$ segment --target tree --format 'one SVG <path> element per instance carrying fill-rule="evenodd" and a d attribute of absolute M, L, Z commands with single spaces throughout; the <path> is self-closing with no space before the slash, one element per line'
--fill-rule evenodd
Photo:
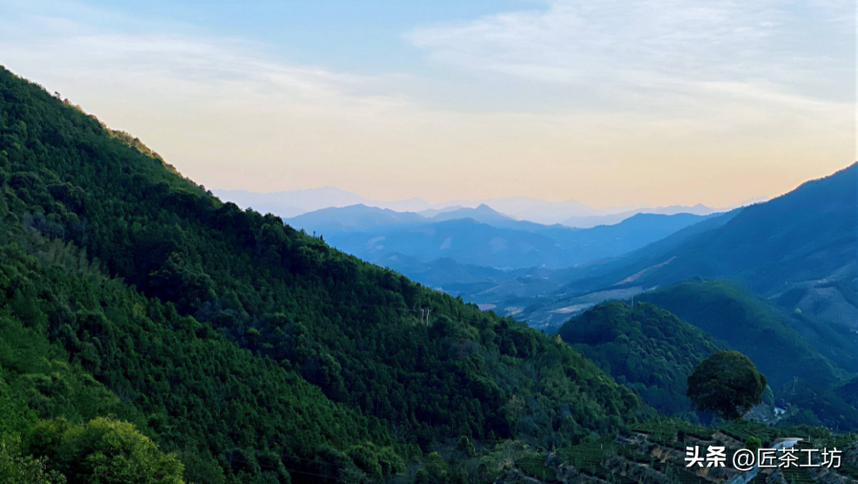
<path fill-rule="evenodd" d="M 56 472 L 47 470 L 44 458 L 35 458 L 31 456 L 24 456 L 20 448 L 20 439 L 18 435 L 13 436 L 5 435 L 0 438 L 0 482 L 8 484 L 62 484 L 66 483 L 65 477 Z"/>
<path fill-rule="evenodd" d="M 62 473 L 68 480 L 68 484 L 109 484 L 118 482 L 140 484 L 182 484 L 183 466 L 173 454 L 162 453 L 150 439 L 137 431 L 133 424 L 99 417 L 87 423 L 74 425 L 63 419 L 43 421 L 37 424 L 28 440 L 29 451 L 38 456 L 50 456 L 48 468 Z"/>
<path fill-rule="evenodd" d="M 746 440 L 745 444 L 745 448 L 750 450 L 755 453 L 759 450 L 762 445 L 762 441 L 760 438 L 753 436 L 749 436 Z"/>
<path fill-rule="evenodd" d="M 756 368 L 752 361 L 746 356 L 736 351 L 723 351 L 714 353 L 701 362 L 687 379 L 687 395 L 699 411 L 714 413 L 727 420 L 734 420 L 739 418 L 753 406 L 761 403 L 763 391 L 766 387 L 766 378 Z"/>

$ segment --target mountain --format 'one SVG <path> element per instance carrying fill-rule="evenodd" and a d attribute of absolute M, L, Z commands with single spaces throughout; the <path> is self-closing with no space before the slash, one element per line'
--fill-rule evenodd
<path fill-rule="evenodd" d="M 307 212 L 333 207 L 340 207 L 359 204 L 366 202 L 363 198 L 355 194 L 333 187 L 322 187 L 318 188 L 268 193 L 256 193 L 243 190 L 214 190 L 215 195 L 225 200 L 231 201 L 244 208 L 252 208 L 261 213 L 272 213 L 287 218 L 297 216 Z"/>
<path fill-rule="evenodd" d="M 362 208 L 360 215 L 349 215 L 347 209 L 330 209 L 305 215 L 288 222 L 322 233 L 328 242 L 340 249 L 370 261 L 380 263 L 391 253 L 402 254 L 426 262 L 441 258 L 449 258 L 465 265 L 476 265 L 504 269 L 534 267 L 563 268 L 629 252 L 702 220 L 699 216 L 680 214 L 670 216 L 639 214 L 615 226 L 602 226 L 584 230 L 576 230 L 561 226 L 547 226 L 509 219 L 485 206 L 481 209 L 464 209 L 439 215 L 422 224 L 412 217 L 395 219 L 389 214 L 382 219 L 390 225 L 378 222 L 381 212 L 377 209 Z M 364 219 L 368 220 L 365 232 L 357 227 L 347 233 L 342 227 Z M 452 218 L 461 215 L 480 216 L 482 223 L 472 218 Z M 447 220 L 436 222 L 439 217 Z M 340 221 L 332 222 L 338 216 Z"/>
<path fill-rule="evenodd" d="M 486 204 L 481 204 L 475 208 L 460 208 L 456 210 L 441 212 L 432 217 L 432 221 L 439 222 L 460 219 L 471 219 L 481 223 L 496 226 L 503 226 L 515 222 L 515 220 L 494 210 Z"/>
<path fill-rule="evenodd" d="M 554 331 L 572 316 L 583 313 L 587 309 L 601 302 L 614 299 L 627 299 L 644 290 L 641 286 L 606 287 L 591 283 L 605 274 L 627 267 L 630 260 L 639 260 L 659 256 L 667 250 L 679 246 L 687 239 L 723 225 L 739 211 L 735 210 L 724 214 L 715 214 L 640 249 L 616 258 L 589 262 L 578 266 L 560 269 L 534 268 L 501 271 L 486 275 L 479 281 L 458 283 L 454 280 L 445 280 L 446 271 L 435 271 L 431 263 L 424 263 L 411 256 L 408 264 L 400 265 L 386 258 L 378 259 L 377 263 L 393 268 L 419 280 L 434 281 L 427 283 L 485 307 L 492 307 L 500 314 L 512 316 L 542 330 Z M 573 287 L 582 282 L 590 290 Z"/>
<path fill-rule="evenodd" d="M 499 212 L 518 220 L 528 221 L 544 225 L 561 225 L 579 228 L 590 228 L 600 225 L 611 225 L 619 223 L 628 218 L 641 213 L 648 213 L 666 215 L 673 215 L 681 213 L 687 213 L 704 216 L 727 210 L 711 208 L 701 204 L 690 206 L 683 206 L 677 205 L 662 207 L 637 206 L 593 208 L 573 200 L 558 202 L 549 202 L 544 200 L 528 197 L 512 197 L 488 199 L 473 201 L 460 201 L 454 202 L 466 207 L 472 207 L 478 204 L 484 204 Z M 750 201 L 744 202 L 741 206 L 747 205 Z"/>
<path fill-rule="evenodd" d="M 482 223 L 498 227 L 532 226 L 543 227 L 536 224 L 517 221 L 495 211 L 486 205 L 481 205 L 476 208 L 464 208 L 429 210 L 421 213 L 401 212 L 360 204 L 343 207 L 334 207 L 317 210 L 284 220 L 292 226 L 314 232 L 325 234 L 333 232 L 352 232 L 375 233 L 385 230 L 453 220 L 469 219 Z"/>
<path fill-rule="evenodd" d="M 768 378 L 780 398 L 804 407 L 815 420 L 837 428 L 856 428 L 855 410 L 831 391 L 858 369 L 858 332 L 856 272 L 858 165 L 853 165 L 824 179 L 811 181 L 778 198 L 713 217 L 638 250 L 611 260 L 577 268 L 567 276 L 571 281 L 551 295 L 521 300 L 510 299 L 491 303 L 503 308 L 524 308 L 515 315 L 545 329 L 604 300 L 633 298 L 660 306 L 749 356 Z"/>
<path fill-rule="evenodd" d="M 855 379 L 844 384 L 844 379 L 854 375 L 858 360 L 858 339 L 844 332 L 836 333 L 836 328 L 824 328 L 824 321 L 817 321 L 816 331 L 826 332 L 830 337 L 817 346 L 811 344 L 770 304 L 732 282 L 697 279 L 638 295 L 633 309 L 625 302 L 611 302 L 599 304 L 565 323 L 558 332 L 563 341 L 573 346 L 621 383 L 636 391 L 644 401 L 664 414 L 697 419 L 685 395 L 685 380 L 696 365 L 711 353 L 727 348 L 737 349 L 747 355 L 767 378 L 780 405 L 792 405 L 803 410 L 799 416 L 793 412 L 784 420 L 793 423 L 809 423 L 844 429 L 858 429 L 858 408 L 854 404 Z"/>
<path fill-rule="evenodd" d="M 262 213 L 272 213 L 287 219 L 325 208 L 340 208 L 352 205 L 361 205 L 403 212 L 414 212 L 430 218 L 440 214 L 461 209 L 477 209 L 476 216 L 465 215 L 455 218 L 473 218 L 480 221 L 479 211 L 488 208 L 514 220 L 525 221 L 542 225 L 562 225 L 581 228 L 590 228 L 599 225 L 613 225 L 639 213 L 651 213 L 669 215 L 684 213 L 707 215 L 723 210 L 713 209 L 700 204 L 693 206 L 648 207 L 644 206 L 593 208 L 573 200 L 552 202 L 530 197 L 513 197 L 476 200 L 455 200 L 431 204 L 419 198 L 389 201 L 373 200 L 333 187 L 318 188 L 265 193 L 256 193 L 243 190 L 213 190 L 214 194 L 226 201 L 230 201 L 243 208 L 252 208 Z"/>
<path fill-rule="evenodd" d="M 846 374 L 846 370 L 840 369 L 803 338 L 760 298 L 734 283 L 726 281 L 695 279 L 641 294 L 636 298 L 667 310 L 748 356 L 768 379 L 774 389 L 797 377 L 828 387 L 838 384 Z M 850 360 L 855 361 L 853 352 Z M 856 339 L 851 346 L 855 348 Z M 848 370 L 854 372 L 854 367 Z"/>
<path fill-rule="evenodd" d="M 291 226 L 311 232 L 317 232 L 325 234 L 341 232 L 371 232 L 401 226 L 413 226 L 426 223 L 426 218 L 413 212 L 396 212 L 392 210 L 358 204 L 340 208 L 326 208 L 308 213 L 286 220 Z"/>
<path fill-rule="evenodd" d="M 384 230 L 393 230 L 398 226 L 402 228 L 412 227 L 416 225 L 468 219 L 499 228 L 508 228 L 521 231 L 532 232 L 549 231 L 557 229 L 568 234 L 568 229 L 560 225 L 548 226 L 525 221 L 519 221 L 502 214 L 483 204 L 475 208 L 465 208 L 458 206 L 435 210 L 425 210 L 419 213 L 407 212 L 400 212 L 362 204 L 357 204 L 351 206 L 326 208 L 306 213 L 302 215 L 284 220 L 292 226 L 321 233 L 332 232 L 351 232 L 378 233 Z"/>
<path fill-rule="evenodd" d="M 854 228 L 858 222 L 856 203 L 858 165 L 853 165 L 829 177 L 805 183 L 794 191 L 772 200 L 711 217 L 644 247 L 610 260 L 591 263 L 566 275 L 566 284 L 552 294 L 541 294 L 539 300 L 531 301 L 521 316 L 538 325 L 559 326 L 566 310 L 580 311 L 602 300 L 598 295 L 603 293 L 609 299 L 619 292 L 626 298 L 650 288 L 664 286 L 697 276 L 734 279 L 780 304 L 789 311 L 800 311 L 807 317 L 826 320 L 849 331 L 858 330 L 858 260 L 855 256 L 858 238 Z"/>
<path fill-rule="evenodd" d="M 523 267 L 545 265 L 555 266 L 567 265 L 565 250 L 557 241 L 549 237 L 534 233 L 498 228 L 469 219 L 458 219 L 423 225 L 411 228 L 380 232 L 330 235 L 328 239 L 331 244 L 342 250 L 373 262 L 391 252 L 402 253 L 428 261 L 440 258 L 450 258 L 465 264 L 499 268 L 506 267 Z"/>
<path fill-rule="evenodd" d="M 586 284 L 612 283 L 620 285 L 632 282 L 647 285 L 671 283 L 697 275 L 708 277 L 737 278 L 762 294 L 778 294 L 803 284 L 826 281 L 854 280 L 856 272 L 856 251 L 858 216 L 856 205 L 858 198 L 858 165 L 854 164 L 831 176 L 806 183 L 789 193 L 770 201 L 741 209 L 723 225 L 690 238 L 658 255 L 651 252 L 648 257 L 636 259 L 634 254 L 626 260 L 627 265 Z"/>
<path fill-rule="evenodd" d="M 587 230 L 579 230 L 572 233 L 591 244 L 612 244 L 611 239 L 627 241 L 635 240 L 635 248 L 642 247 L 669 236 L 678 231 L 704 221 L 707 217 L 686 213 L 682 213 L 667 215 L 658 214 L 638 213 L 614 225 L 600 225 Z"/>
<path fill-rule="evenodd" d="M 0 69 L 0 329 L 1 427 L 12 433 L 0 448 L 3 465 L 23 466 L 35 458 L 38 469 L 68 474 L 69 482 L 92 482 L 93 475 L 121 475 L 124 482 L 183 482 L 378 482 L 433 457 L 432 449 L 449 449 L 452 442 L 502 451 L 504 438 L 544 448 L 566 446 L 631 423 L 641 408 L 639 400 L 571 347 L 509 318 L 501 318 L 334 249 L 322 241 L 283 224 L 280 218 L 224 203 L 188 179 L 131 135 L 111 131 L 79 108 L 56 99 L 41 88 Z M 492 482 L 500 472 L 494 467 L 480 472 Z M 132 476 L 151 468 L 150 481 Z"/>
<path fill-rule="evenodd" d="M 217 189 L 213 190 L 213 194 L 226 201 L 232 202 L 243 208 L 251 208 L 262 213 L 271 213 L 286 218 L 295 217 L 310 212 L 328 208 L 338 208 L 356 205 L 363 205 L 403 212 L 417 212 L 436 209 L 445 210 L 448 204 L 441 204 L 431 205 L 422 199 L 416 198 L 392 201 L 384 201 L 370 200 L 353 193 L 334 187 L 320 187 L 316 188 L 264 193 L 258 193 L 245 190 L 229 190 Z"/>
<path fill-rule="evenodd" d="M 641 213 L 669 215 L 681 214 L 684 213 L 704 216 L 713 214 L 724 210 L 714 209 L 701 204 L 691 206 L 675 206 L 648 208 L 643 207 L 621 212 L 595 215 L 575 216 L 566 219 L 559 223 L 566 226 L 581 228 L 588 228 L 600 225 L 613 225 Z"/>
<path fill-rule="evenodd" d="M 598 305 L 564 324 L 558 332 L 563 341 L 573 346 L 611 375 L 619 382 L 636 391 L 644 401 L 663 414 L 681 416 L 696 420 L 695 412 L 686 394 L 686 379 L 700 362 L 711 354 L 728 348 L 725 343 L 715 341 L 712 337 L 678 318 L 669 312 L 647 303 L 638 303 L 632 307 L 622 302 L 611 302 Z"/>
<path fill-rule="evenodd" d="M 815 382 L 801 379 L 797 379 L 784 385 L 778 393 L 782 396 L 778 399 L 795 408 L 780 424 L 785 426 L 790 425 L 801 425 L 823 427 L 838 430 L 853 430 L 858 428 L 858 406 L 854 396 L 854 379 L 838 387 L 833 388 L 822 386 Z M 853 437 L 852 442 L 858 442 L 858 437 Z"/>
<path fill-rule="evenodd" d="M 541 199 L 530 197 L 510 197 L 508 198 L 497 198 L 481 200 L 476 202 L 485 204 L 502 213 L 507 214 L 519 220 L 525 220 L 541 224 L 555 224 L 566 218 L 575 215 L 594 215 L 604 213 L 603 209 L 595 209 L 582 203 L 572 200 L 557 202 L 549 202 Z M 462 206 L 472 206 L 464 203 L 459 202 Z M 624 209 L 613 209 L 618 212 Z"/>
<path fill-rule="evenodd" d="M 600 215 L 629 211 L 628 207 L 601 209 L 594 209 L 576 201 L 552 202 L 530 197 L 513 197 L 478 200 L 455 200 L 432 204 L 417 198 L 391 201 L 371 200 L 352 193 L 332 187 L 265 193 L 255 193 L 242 190 L 214 190 L 215 194 L 244 208 L 250 207 L 262 212 L 267 211 L 287 218 L 326 208 L 337 208 L 359 204 L 398 211 L 416 212 L 429 217 L 449 211 L 464 208 L 473 209 L 485 205 L 499 212 L 508 213 L 516 219 L 540 223 L 554 224 L 574 215 Z"/>
<path fill-rule="evenodd" d="M 270 358 L 262 358 L 230 341 L 208 323 L 177 313 L 174 304 L 145 296 L 111 276 L 73 245 L 24 228 L 13 220 L 20 213 L 3 208 L 0 306 L 0 435 L 24 435 L 24 443 L 37 457 L 49 457 L 49 467 L 63 473 L 72 482 L 91 482 L 84 471 L 63 463 L 69 451 L 53 450 L 33 441 L 29 434 L 58 433 L 54 440 L 68 432 L 80 432 L 103 417 L 133 423 L 129 434 L 110 438 L 152 438 L 164 452 L 175 453 L 185 470 L 178 475 L 191 482 L 244 482 L 256 477 L 286 483 L 290 474 L 323 473 L 336 477 L 337 472 L 325 463 L 309 464 L 304 460 L 328 447 L 330 458 L 337 459 L 344 472 L 364 473 L 343 453 L 372 441 L 375 445 L 368 450 L 393 471 L 402 465 L 396 443 L 379 420 L 328 399 L 321 389 Z M 6 202 L 19 202 L 7 188 L 3 194 Z M 85 447 L 74 452 L 83 460 L 89 450 Z M 127 477 L 110 482 L 147 482 Z M 223 456 L 231 458 L 232 466 L 224 466 Z"/>
<path fill-rule="evenodd" d="M 454 205 L 441 208 L 435 208 L 423 210 L 418 212 L 421 215 L 427 218 L 431 218 L 439 214 L 452 211 L 458 210 L 464 207 L 460 205 Z"/>

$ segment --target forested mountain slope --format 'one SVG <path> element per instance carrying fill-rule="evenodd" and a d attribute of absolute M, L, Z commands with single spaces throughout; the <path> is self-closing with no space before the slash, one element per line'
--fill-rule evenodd
<path fill-rule="evenodd" d="M 322 452 L 348 472 L 362 472 L 348 459 L 346 452 L 365 452 L 383 465 L 388 473 L 403 466 L 407 449 L 390 448 L 395 442 L 381 422 L 328 400 L 319 389 L 269 359 L 259 358 L 229 342 L 208 325 L 178 314 L 172 305 L 143 297 L 117 280 L 108 278 L 80 252 L 58 240 L 48 241 L 42 235 L 11 232 L 7 214 L 2 235 L 0 287 L 3 303 L 0 312 L 0 373 L 3 379 L 1 432 L 17 431 L 26 434 L 43 419 L 62 418 L 78 423 L 111 414 L 131 422 L 171 452 L 177 452 L 186 466 L 186 477 L 193 482 L 224 482 L 222 466 L 239 478 L 287 476 L 286 467 L 300 473 L 338 474 L 326 462 L 308 463 L 307 458 Z M 375 443 L 364 450 L 367 440 Z"/>
<path fill-rule="evenodd" d="M 404 462 L 446 439 L 462 437 L 488 442 L 513 437 L 545 446 L 575 442 L 593 431 L 612 429 L 633 418 L 640 405 L 636 397 L 571 348 L 509 319 L 502 319 L 328 247 L 324 242 L 283 225 L 279 218 L 224 204 L 178 173 L 134 138 L 109 130 L 77 108 L 52 97 L 41 88 L 0 69 L 0 215 L 3 226 L 2 323 L 45 348 L 41 354 L 105 395 L 104 409 L 41 411 L 38 402 L 60 398 L 38 386 L 45 399 L 20 399 L 22 421 L 14 430 L 26 436 L 36 420 L 63 416 L 77 424 L 118 407 L 117 416 L 133 422 L 165 450 L 176 451 L 190 473 L 224 474 L 226 480 L 282 482 L 324 480 L 326 471 L 337 481 L 375 480 L 399 470 Z M 1 362 L 6 385 L 17 385 L 50 372 L 32 362 Z M 85 267 L 96 259 L 104 269 Z"/>
<path fill-rule="evenodd" d="M 713 353 L 727 348 L 726 344 L 718 341 L 667 311 L 646 303 L 638 303 L 632 307 L 622 302 L 611 302 L 598 305 L 576 318 L 570 320 L 561 327 L 558 333 L 565 342 L 571 345 L 612 375 L 618 381 L 633 389 L 650 405 L 664 414 L 696 419 L 695 412 L 686 394 L 686 380 L 700 362 Z"/>
<path fill-rule="evenodd" d="M 856 340 L 854 335 L 836 332 L 836 328 L 826 327 L 820 322 L 815 330 L 827 338 L 819 342 L 819 349 L 809 342 L 770 305 L 738 284 L 728 281 L 708 280 L 698 278 L 639 295 L 636 300 L 648 302 L 671 312 L 717 339 L 725 341 L 733 348 L 747 355 L 767 378 L 777 397 L 788 403 L 812 410 L 821 421 L 831 428 L 850 429 L 858 428 L 858 408 L 848 404 L 831 391 L 856 373 L 854 368 Z"/>
<path fill-rule="evenodd" d="M 737 284 L 726 281 L 695 279 L 639 295 L 638 300 L 648 302 L 671 312 L 716 338 L 727 342 L 733 348 L 749 356 L 766 376 L 773 387 L 781 385 L 795 377 L 803 378 L 827 385 L 833 385 L 845 374 L 817 351 L 792 328 L 779 319 L 771 309 Z"/>

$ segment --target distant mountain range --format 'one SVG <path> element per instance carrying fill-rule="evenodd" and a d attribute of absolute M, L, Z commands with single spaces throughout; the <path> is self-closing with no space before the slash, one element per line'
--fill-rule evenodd
<path fill-rule="evenodd" d="M 353 193 L 333 187 L 323 187 L 310 189 L 265 193 L 256 193 L 243 190 L 214 190 L 215 195 L 226 201 L 231 201 L 243 208 L 252 208 L 263 213 L 271 213 L 286 218 L 293 218 L 306 213 L 328 208 L 341 208 L 353 205 L 362 205 L 402 212 L 415 212 L 427 217 L 433 217 L 441 213 L 463 209 L 474 209 L 484 205 L 513 219 L 549 225 L 558 224 L 581 228 L 615 224 L 638 213 L 652 213 L 668 215 L 683 213 L 703 215 L 726 211 L 731 208 L 712 208 L 704 205 L 656 207 L 637 206 L 594 208 L 573 200 L 552 202 L 530 197 L 513 197 L 478 200 L 457 200 L 432 204 L 417 198 L 393 201 L 370 200 Z M 754 199 L 738 205 L 745 206 L 763 199 Z"/>
<path fill-rule="evenodd" d="M 620 287 L 632 285 L 651 286 L 677 282 L 696 275 L 740 280 L 759 293 L 772 296 L 780 295 L 791 289 L 833 284 L 837 281 L 848 281 L 844 287 L 855 293 L 854 281 L 857 273 L 858 219 L 858 163 L 829 177 L 808 182 L 784 196 L 728 214 L 723 224 L 714 220 L 712 229 L 692 235 L 674 247 L 667 239 L 605 266 L 604 274 L 574 283 L 569 288 L 575 291 L 602 286 Z"/>
<path fill-rule="evenodd" d="M 383 264 L 393 254 L 400 254 L 424 262 L 440 259 L 451 259 L 459 263 L 501 269 L 516 269 L 528 267 L 563 268 L 627 253 L 700 221 L 705 217 L 689 214 L 664 215 L 650 214 L 637 214 L 618 224 L 587 229 L 575 229 L 560 225 L 544 225 L 512 219 L 483 204 L 475 208 L 464 208 L 438 213 L 430 218 L 411 212 L 400 212 L 362 205 L 323 209 L 285 220 L 294 227 L 323 236 L 331 245 L 364 259 Z"/>
<path fill-rule="evenodd" d="M 806 183 L 790 193 L 769 201 L 708 218 L 697 224 L 691 225 L 647 246 L 614 259 L 559 272 L 545 271 L 531 275 L 541 279 L 548 292 L 532 291 L 533 284 L 517 283 L 517 279 L 499 280 L 494 287 L 481 287 L 478 293 L 468 292 L 470 298 L 479 304 L 491 304 L 537 325 L 554 325 L 604 299 L 627 298 L 650 288 L 663 286 L 698 276 L 735 279 L 780 306 L 807 317 L 825 319 L 853 331 L 858 330 L 858 262 L 855 257 L 858 252 L 858 208 L 858 164 L 828 177 Z"/>
<path fill-rule="evenodd" d="M 561 224 L 572 227 L 587 228 L 602 225 L 612 225 L 620 222 L 639 213 L 645 213 L 669 215 L 673 215 L 683 213 L 688 213 L 698 215 L 709 215 L 718 212 L 728 211 L 713 209 L 702 204 L 698 204 L 693 206 L 674 206 L 650 208 L 638 208 L 618 213 L 603 215 L 595 215 L 573 216 L 562 221 Z"/>
<path fill-rule="evenodd" d="M 376 231 L 395 227 L 399 229 L 431 223 L 469 219 L 479 223 L 491 225 L 497 228 L 506 228 L 529 232 L 538 232 L 550 229 L 568 231 L 572 228 L 558 224 L 550 226 L 512 218 L 497 211 L 485 204 L 472 208 L 458 206 L 437 210 L 428 210 L 420 212 L 399 212 L 389 209 L 358 204 L 344 207 L 332 207 L 310 212 L 291 218 L 283 218 L 286 222 L 297 228 L 332 235 L 338 232 L 358 232 L 371 233 Z"/>
<path fill-rule="evenodd" d="M 303 229 L 309 233 L 316 232 L 329 236 L 328 238 L 337 233 L 360 232 L 369 232 L 396 227 L 404 227 L 415 226 L 427 223 L 428 219 L 420 214 L 412 212 L 398 212 L 391 210 L 358 204 L 340 208 L 330 207 L 307 213 L 291 218 L 284 218 L 284 221 L 298 229 Z"/>

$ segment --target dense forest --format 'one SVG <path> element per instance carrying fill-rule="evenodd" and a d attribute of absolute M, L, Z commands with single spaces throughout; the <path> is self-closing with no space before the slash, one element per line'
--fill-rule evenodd
<path fill-rule="evenodd" d="M 544 449 L 574 444 L 633 423 L 643 408 L 637 397 L 569 346 L 509 318 L 501 318 L 330 248 L 323 241 L 283 224 L 279 218 L 225 204 L 180 174 L 134 137 L 108 129 L 79 108 L 48 94 L 44 89 L 0 69 L 0 391 L 1 471 L 51 482 L 372 482 L 388 478 L 445 446 L 493 446 L 505 439 Z"/>
<path fill-rule="evenodd" d="M 611 375 L 619 382 L 636 391 L 646 403 L 665 415 L 677 416 L 696 421 L 697 417 L 686 394 L 686 380 L 697 365 L 709 355 L 726 348 L 726 344 L 714 340 L 706 334 L 667 311 L 646 303 L 637 303 L 633 307 L 623 302 L 602 303 L 564 324 L 558 332 L 563 340 L 577 349 Z"/>
<path fill-rule="evenodd" d="M 725 341 L 732 348 L 746 354 L 766 377 L 781 405 L 792 403 L 804 410 L 793 422 L 826 426 L 839 429 L 858 429 L 858 408 L 841 398 L 837 390 L 855 371 L 854 362 L 855 354 L 854 339 L 825 325 L 824 321 L 814 321 L 813 330 L 824 336 L 815 347 L 798 332 L 807 327 L 808 319 L 798 316 L 792 320 L 786 319 L 775 308 L 738 284 L 728 281 L 697 278 L 639 295 L 639 299 L 665 309 L 717 339 Z M 841 388 L 840 393 L 848 394 L 848 390 Z"/>
<path fill-rule="evenodd" d="M 716 338 L 725 341 L 732 347 L 749 356 L 767 377 L 773 387 L 781 385 L 795 377 L 814 380 L 822 384 L 831 385 L 838 381 L 845 372 L 825 358 L 792 328 L 779 318 L 775 312 L 737 284 L 726 281 L 698 279 L 680 283 L 640 295 L 639 300 L 654 304 L 671 312 Z"/>

